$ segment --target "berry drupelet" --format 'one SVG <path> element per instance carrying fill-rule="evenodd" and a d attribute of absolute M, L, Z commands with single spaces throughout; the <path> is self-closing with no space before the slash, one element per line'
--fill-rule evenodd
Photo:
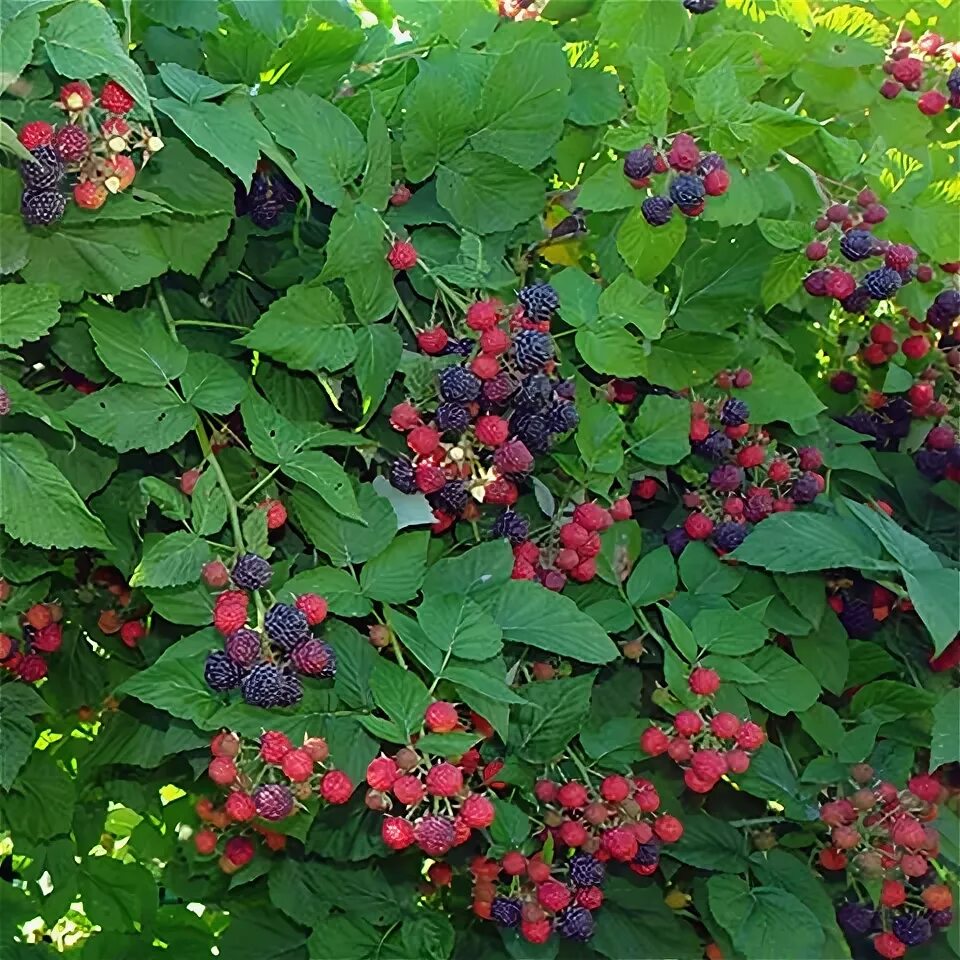
<path fill-rule="evenodd" d="M 559 306 L 559 297 L 556 291 L 549 283 L 542 282 L 526 286 L 519 290 L 517 296 L 518 301 L 523 308 L 525 314 L 528 319 L 538 322 L 548 321 Z"/>

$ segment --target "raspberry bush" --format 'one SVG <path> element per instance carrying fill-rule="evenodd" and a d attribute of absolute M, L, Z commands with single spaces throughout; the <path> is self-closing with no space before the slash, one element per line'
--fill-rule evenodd
<path fill-rule="evenodd" d="M 321 2 L 10 0 L 2 16 L 0 320 L 0 862 L 4 955 L 321 960 L 496 958 L 823 960 L 960 956 L 955 910 L 960 862 L 960 284 L 960 24 L 939 0 L 793 3 L 728 0 L 328 0 Z"/>

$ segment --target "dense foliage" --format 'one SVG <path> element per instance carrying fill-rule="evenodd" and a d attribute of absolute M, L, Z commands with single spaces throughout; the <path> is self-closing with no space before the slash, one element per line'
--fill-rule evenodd
<path fill-rule="evenodd" d="M 960 859 L 960 539 L 959 140 L 960 22 L 946 2 L 756 0 L 247 0 L 5 0 L 2 6 L 0 380 L 0 829 L 4 955 L 355 960 L 466 957 L 750 960 L 960 955 L 953 905 Z"/>

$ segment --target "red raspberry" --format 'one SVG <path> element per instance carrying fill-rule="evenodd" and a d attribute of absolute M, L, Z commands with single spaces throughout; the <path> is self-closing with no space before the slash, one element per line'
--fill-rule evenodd
<path fill-rule="evenodd" d="M 419 411 L 409 402 L 403 402 L 394 406 L 391 411 L 389 419 L 391 426 L 398 431 L 405 432 L 411 429 L 421 423 Z"/>
<path fill-rule="evenodd" d="M 233 783 L 237 777 L 237 769 L 233 760 L 228 757 L 214 757 L 210 762 L 207 769 L 208 775 L 212 781 L 221 786 L 227 786 Z"/>
<path fill-rule="evenodd" d="M 58 623 L 52 623 L 37 631 L 33 637 L 32 646 L 34 650 L 46 653 L 52 653 L 58 651 L 62 644 L 62 626 Z M 129 626 L 135 626 L 140 627 L 140 636 L 144 634 L 141 626 L 135 621 L 125 625 L 121 629 L 121 634 L 123 638 L 123 631 Z"/>
<path fill-rule="evenodd" d="M 519 491 L 515 484 L 504 478 L 498 478 L 484 486 L 484 502 L 499 505 L 513 505 L 519 497 Z"/>
<path fill-rule="evenodd" d="M 827 847 L 821 850 L 818 858 L 820 863 L 825 869 L 833 871 L 841 870 L 845 868 L 848 862 L 848 858 L 842 851 Z"/>
<path fill-rule="evenodd" d="M 602 546 L 598 535 L 593 532 L 588 538 L 577 550 L 578 555 L 583 559 L 588 559 L 598 555 Z"/>
<path fill-rule="evenodd" d="M 559 551 L 554 561 L 556 567 L 560 570 L 567 571 L 571 571 L 580 564 L 580 559 L 579 555 L 576 551 L 566 548 Z"/>
<path fill-rule="evenodd" d="M 527 874 L 536 885 L 544 882 L 551 876 L 551 865 L 544 863 L 537 854 L 527 862 Z"/>
<path fill-rule="evenodd" d="M 312 758 L 304 749 L 293 749 L 286 753 L 281 762 L 281 768 L 285 776 L 294 782 L 305 782 L 311 778 L 315 766 Z"/>
<path fill-rule="evenodd" d="M 611 803 L 620 803 L 626 799 L 632 791 L 629 781 L 623 776 L 614 774 L 606 777 L 600 784 L 600 793 L 603 799 Z"/>
<path fill-rule="evenodd" d="M 27 654 L 17 663 L 16 668 L 17 675 L 24 681 L 28 683 L 35 683 L 42 679 L 46 676 L 48 669 L 46 661 L 39 654 Z"/>
<path fill-rule="evenodd" d="M 537 799 L 544 803 L 551 803 L 555 801 L 558 788 L 556 783 L 548 780 L 538 780 L 534 787 L 534 792 Z"/>
<path fill-rule="evenodd" d="M 695 752 L 691 760 L 691 768 L 698 777 L 704 780 L 718 780 L 727 770 L 727 762 L 719 752 L 708 749 Z"/>
<path fill-rule="evenodd" d="M 454 846 L 456 839 L 456 829 L 453 821 L 447 818 L 435 815 L 426 815 L 415 826 L 415 837 L 417 844 L 423 852 L 433 857 L 443 856 Z"/>
<path fill-rule="evenodd" d="M 408 774 L 400 777 L 393 782 L 392 790 L 397 800 L 406 805 L 412 806 L 420 802 L 426 794 L 422 783 L 416 776 Z"/>
<path fill-rule="evenodd" d="M 813 241 L 806 246 L 805 251 L 805 255 L 808 260 L 813 261 L 818 261 L 824 259 L 827 255 L 829 251 L 827 244 L 821 241 Z"/>
<path fill-rule="evenodd" d="M 928 872 L 929 866 L 925 857 L 920 854 L 905 854 L 900 861 L 900 867 L 905 876 L 913 878 L 923 876 Z"/>
<path fill-rule="evenodd" d="M 707 195 L 715 197 L 724 195 L 727 191 L 731 182 L 731 178 L 729 173 L 726 169 L 718 168 L 709 172 L 703 179 L 704 188 Z"/>
<path fill-rule="evenodd" d="M 105 165 L 108 175 L 104 183 L 107 190 L 115 194 L 124 190 L 134 181 L 136 173 L 136 166 L 131 158 L 122 154 L 117 154 L 105 160 Z"/>
<path fill-rule="evenodd" d="M 233 758 L 237 756 L 240 750 L 241 743 L 240 739 L 236 734 L 229 731 L 221 731 L 215 735 L 211 741 L 210 749 L 212 756 Z"/>
<path fill-rule="evenodd" d="M 44 121 L 34 121 L 24 125 L 17 134 L 19 140 L 26 149 L 32 150 L 38 147 L 50 145 L 54 136 L 54 126 Z"/>
<path fill-rule="evenodd" d="M 737 454 L 737 461 L 740 466 L 746 469 L 750 469 L 760 466 L 764 461 L 766 456 L 766 452 L 764 447 L 758 444 L 751 444 L 741 449 Z"/>
<path fill-rule="evenodd" d="M 830 826 L 838 826 L 847 825 L 855 821 L 857 816 L 856 810 L 848 800 L 840 799 L 826 803 L 821 806 L 819 814 L 821 821 Z"/>
<path fill-rule="evenodd" d="M 229 581 L 229 572 L 224 564 L 219 560 L 214 560 L 204 565 L 201 571 L 201 575 L 205 583 L 209 586 L 216 589 L 226 586 Z"/>
<path fill-rule="evenodd" d="M 891 838 L 895 844 L 914 849 L 922 848 L 926 839 L 923 826 L 917 820 L 910 816 L 904 816 L 894 824 L 890 832 Z"/>
<path fill-rule="evenodd" d="M 212 830 L 201 830 L 194 835 L 194 843 L 198 853 L 205 856 L 211 854 L 216 850 L 217 842 L 217 836 Z"/>
<path fill-rule="evenodd" d="M 240 591 L 224 591 L 217 596 L 214 607 L 213 616 L 213 623 L 217 630 L 223 634 L 228 635 L 246 624 L 249 599 L 247 593 Z"/>
<path fill-rule="evenodd" d="M 727 712 L 722 712 L 715 715 L 710 722 L 710 729 L 714 734 L 722 739 L 733 739 L 740 728 L 740 721 L 734 714 Z"/>
<path fill-rule="evenodd" d="M 586 806 L 589 798 L 586 788 L 578 782 L 574 781 L 570 781 L 560 786 L 557 792 L 556 799 L 561 806 L 567 809 L 577 809 Z"/>
<path fill-rule="evenodd" d="M 691 171 L 695 169 L 700 158 L 700 153 L 694 138 L 686 133 L 679 133 L 674 138 L 667 156 L 668 164 L 676 170 Z"/>
<path fill-rule="evenodd" d="M 872 366 L 878 366 L 884 364 L 887 360 L 887 355 L 883 344 L 872 343 L 862 350 L 862 357 L 865 362 Z"/>
<path fill-rule="evenodd" d="M 147 635 L 141 621 L 127 621 L 122 626 L 120 630 L 120 636 L 123 643 L 130 648 L 136 647 L 140 639 Z"/>
<path fill-rule="evenodd" d="M 512 341 L 508 333 L 497 327 L 492 328 L 494 329 L 485 330 L 478 341 L 482 352 L 491 356 L 498 356 L 504 353 L 510 348 Z"/>
<path fill-rule="evenodd" d="M 720 682 L 719 675 L 713 670 L 708 668 L 696 667 L 691 673 L 688 679 L 688 686 L 693 693 L 699 696 L 711 696 L 719 690 Z"/>
<path fill-rule="evenodd" d="M 936 803 L 939 799 L 943 788 L 939 782 L 933 777 L 929 775 L 915 775 L 909 779 L 907 786 L 910 792 L 917 798 L 929 803 Z"/>
<path fill-rule="evenodd" d="M 908 56 L 907 58 L 898 60 L 893 64 L 892 74 L 895 79 L 901 83 L 907 85 L 918 83 L 923 78 L 924 72 L 924 65 L 922 61 Z"/>
<path fill-rule="evenodd" d="M 910 359 L 919 359 L 925 356 L 930 350 L 930 341 L 924 336 L 920 335 L 916 335 L 905 339 L 901 345 L 902 352 Z"/>
<path fill-rule="evenodd" d="M 695 418 L 691 420 L 688 437 L 693 442 L 703 441 L 709 435 L 710 429 L 709 423 L 704 418 Z"/>
<path fill-rule="evenodd" d="M 387 261 L 394 270 L 405 271 L 413 268 L 418 263 L 418 257 L 417 252 L 411 243 L 399 240 L 396 240 L 387 255 Z"/>
<path fill-rule="evenodd" d="M 917 101 L 917 106 L 920 112 L 928 116 L 934 116 L 939 114 L 945 109 L 950 100 L 938 90 L 932 89 L 922 94 Z"/>
<path fill-rule="evenodd" d="M 888 908 L 896 908 L 905 902 L 907 897 L 906 890 L 903 884 L 898 881 L 892 880 L 884 880 L 880 895 L 881 903 Z"/>
<path fill-rule="evenodd" d="M 886 79 L 878 90 L 884 98 L 891 100 L 897 97 L 904 87 L 894 79 Z"/>
<path fill-rule="evenodd" d="M 451 885 L 453 876 L 452 868 L 448 864 L 441 862 L 437 862 L 432 864 L 428 871 L 428 878 L 433 885 L 438 888 Z"/>
<path fill-rule="evenodd" d="M 345 772 L 337 770 L 330 770 L 322 777 L 319 787 L 319 791 L 324 800 L 332 804 L 340 805 L 348 802 L 354 790 L 354 784 Z"/>
<path fill-rule="evenodd" d="M 415 831 L 413 825 L 408 821 L 400 817 L 393 816 L 384 818 L 381 829 L 381 835 L 384 842 L 390 849 L 399 851 L 409 847 L 415 840 Z"/>
<path fill-rule="evenodd" d="M 609 512 L 615 522 L 629 520 L 633 514 L 633 510 L 628 499 L 624 497 L 617 500 L 611 505 Z"/>
<path fill-rule="evenodd" d="M 636 856 L 639 844 L 637 839 L 632 830 L 626 827 L 617 827 L 603 832 L 601 841 L 603 850 L 607 852 L 611 858 L 620 862 L 629 862 Z"/>
<path fill-rule="evenodd" d="M 711 791 L 716 785 L 719 778 L 715 779 L 707 779 L 700 777 L 693 769 L 689 768 L 684 771 L 683 777 L 684 782 L 688 789 L 696 793 L 705 794 Z"/>
<path fill-rule="evenodd" d="M 608 512 L 596 503 L 588 501 L 577 505 L 572 516 L 573 523 L 578 525 L 589 533 L 605 529 L 609 526 L 611 521 Z M 564 544 L 568 546 L 579 546 L 572 544 Z"/>
<path fill-rule="evenodd" d="M 594 886 L 578 889 L 575 895 L 575 902 L 580 906 L 592 911 L 597 909 L 603 904 L 603 890 L 599 887 Z"/>
<path fill-rule="evenodd" d="M 568 906 L 571 900 L 571 891 L 563 884 L 556 880 L 550 879 L 537 886 L 536 892 L 539 903 L 549 911 L 556 913 Z"/>
<path fill-rule="evenodd" d="M 929 283 L 933 278 L 934 274 L 933 269 L 928 265 L 924 264 L 917 267 L 916 272 L 916 279 L 922 283 Z"/>
<path fill-rule="evenodd" d="M 410 431 L 407 437 L 407 445 L 414 453 L 427 458 L 434 453 L 439 445 L 440 435 L 436 429 L 426 426 L 417 426 Z"/>
<path fill-rule="evenodd" d="M 499 310 L 503 307 L 498 299 L 480 300 L 468 308 L 466 316 L 466 323 L 472 329 L 478 331 L 488 331 L 495 327 L 499 320 Z"/>
<path fill-rule="evenodd" d="M 35 629 L 39 630 L 49 626 L 52 621 L 51 611 L 46 604 L 35 604 L 28 609 L 25 618 L 26 622 Z"/>
<path fill-rule="evenodd" d="M 899 271 L 904 271 L 910 268 L 917 255 L 916 249 L 906 244 L 894 244 L 887 248 L 885 255 L 885 262 L 887 266 Z"/>
<path fill-rule="evenodd" d="M 680 839 L 683 834 L 683 827 L 678 819 L 670 815 L 664 815 L 656 819 L 653 825 L 654 831 L 659 838 L 666 843 L 673 843 Z"/>
<path fill-rule="evenodd" d="M 78 206 L 84 209 L 95 210 L 100 208 L 106 201 L 108 197 L 108 192 L 104 186 L 93 181 L 87 180 L 76 184 L 73 190 L 74 199 Z"/>
<path fill-rule="evenodd" d="M 526 872 L 526 859 L 523 854 L 517 851 L 508 851 L 502 858 L 501 862 L 504 872 L 510 876 L 519 876 Z"/>
<path fill-rule="evenodd" d="M 684 523 L 684 529 L 690 538 L 694 540 L 703 540 L 709 537 L 713 530 L 713 521 L 703 513 L 696 512 L 690 514 L 686 519 Z"/>
<path fill-rule="evenodd" d="M 754 750 L 759 748 L 766 740 L 766 735 L 763 729 L 753 722 L 748 721 L 743 723 L 736 735 L 736 742 L 742 748 L 748 750 Z"/>
<path fill-rule="evenodd" d="M 120 115 L 125 114 L 131 110 L 135 104 L 134 98 L 120 85 L 111 79 L 106 82 L 100 93 L 100 105 L 110 113 Z"/>
<path fill-rule="evenodd" d="M 580 822 L 569 820 L 563 823 L 559 829 L 559 835 L 563 844 L 572 847 L 579 847 L 585 843 L 589 837 L 587 830 Z"/>
<path fill-rule="evenodd" d="M 82 81 L 73 81 L 62 86 L 59 93 L 60 103 L 71 112 L 77 112 L 91 106 L 94 101 L 93 93 L 89 85 Z"/>
<path fill-rule="evenodd" d="M 394 759 L 382 755 L 375 758 L 369 763 L 366 773 L 366 780 L 369 785 L 376 790 L 386 792 L 390 790 L 401 773 Z"/>
<path fill-rule="evenodd" d="M 535 944 L 545 944 L 549 939 L 552 932 L 552 925 L 550 921 L 546 919 L 535 921 L 522 921 L 520 927 L 521 934 L 526 941 Z"/>
<path fill-rule="evenodd" d="M 278 529 L 284 525 L 287 519 L 287 510 L 281 501 L 274 499 L 267 499 L 258 504 L 258 509 L 266 511 L 268 530 L 274 530 Z"/>
<path fill-rule="evenodd" d="M 597 569 L 595 560 L 591 558 L 581 562 L 570 571 L 570 577 L 577 582 L 584 583 L 588 582 L 596 576 Z"/>
<path fill-rule="evenodd" d="M 460 816 L 470 828 L 485 829 L 491 825 L 495 816 L 495 810 L 490 800 L 483 796 L 476 794 L 470 794 L 464 799 L 460 812 Z"/>
<path fill-rule="evenodd" d="M 396 207 L 405 205 L 412 198 L 412 192 L 406 184 L 398 183 L 393 188 L 392 194 L 389 199 L 389 205 Z"/>
<path fill-rule="evenodd" d="M 767 467 L 767 475 L 774 483 L 782 483 L 789 479 L 791 474 L 791 468 L 787 461 L 781 459 L 777 459 L 772 461 Z"/>
<path fill-rule="evenodd" d="M 679 736 L 685 738 L 692 737 L 701 731 L 703 727 L 703 722 L 701 717 L 692 711 L 685 710 L 679 712 L 674 719 L 674 726 Z"/>
<path fill-rule="evenodd" d="M 486 355 L 481 353 L 472 360 L 469 366 L 472 373 L 482 380 L 489 380 L 495 378 L 500 371 L 500 364 L 496 357 Z"/>
<path fill-rule="evenodd" d="M 647 477 L 634 484 L 633 491 L 634 495 L 645 500 L 650 500 L 654 499 L 659 489 L 657 481 L 651 477 Z"/>
<path fill-rule="evenodd" d="M 815 447 L 803 447 L 798 450 L 800 468 L 805 471 L 817 471 L 823 464 L 823 456 L 820 450 Z"/>
<path fill-rule="evenodd" d="M 427 792 L 434 796 L 443 797 L 452 797 L 457 795 L 463 787 L 463 779 L 461 771 L 455 766 L 448 762 L 442 762 L 430 768 L 426 776 L 425 783 Z"/>
<path fill-rule="evenodd" d="M 575 522 L 569 522 L 562 525 L 559 530 L 559 538 L 562 545 L 567 548 L 578 550 L 589 540 L 590 533 L 586 528 Z"/>
<path fill-rule="evenodd" d="M 266 762 L 272 764 L 280 764 L 286 754 L 293 749 L 293 745 L 287 736 L 281 732 L 275 731 L 265 731 L 260 738 L 259 756 Z"/>
<path fill-rule="evenodd" d="M 507 440 L 510 431 L 508 422 L 496 415 L 483 415 L 478 418 L 475 424 L 475 431 L 478 442 L 490 447 L 498 447 Z"/>
<path fill-rule="evenodd" d="M 931 428 L 925 439 L 925 445 L 930 448 L 935 450 L 946 451 L 952 449 L 956 442 L 956 435 L 953 429 L 945 424 Z"/>
<path fill-rule="evenodd" d="M 824 284 L 824 288 L 827 295 L 836 299 L 841 300 L 851 295 L 856 288 L 856 281 L 852 274 L 840 268 L 831 268 L 827 273 Z"/>
<path fill-rule="evenodd" d="M 455 705 L 449 702 L 437 701 L 428 706 L 424 715 L 424 723 L 430 731 L 436 733 L 446 733 L 455 730 L 459 724 L 459 719 Z"/>
<path fill-rule="evenodd" d="M 516 559 L 511 572 L 511 579 L 516 580 L 533 580 L 537 579 L 537 571 L 531 564 L 521 559 Z"/>
<path fill-rule="evenodd" d="M 831 834 L 831 838 L 835 848 L 845 850 L 855 848 L 860 843 L 861 837 L 859 831 L 850 826 L 840 826 L 832 829 Z"/>
<path fill-rule="evenodd" d="M 257 813 L 255 802 L 249 794 L 241 791 L 232 791 L 226 801 L 225 808 L 228 817 L 235 822 L 245 822 L 254 819 Z"/>
<path fill-rule="evenodd" d="M 415 469 L 415 482 L 419 490 L 426 494 L 437 492 L 446 485 L 446 476 L 442 468 L 430 461 L 419 462 Z"/>
<path fill-rule="evenodd" d="M 877 953 L 886 960 L 897 960 L 897 958 L 903 957 L 907 949 L 906 945 L 896 937 L 893 933 L 884 932 L 876 934 L 873 938 L 873 946 Z"/>
<path fill-rule="evenodd" d="M 504 781 L 496 780 L 496 774 L 504 767 L 504 762 L 498 759 L 490 762 L 483 768 L 482 775 L 482 779 L 485 784 L 493 789 L 498 790 L 504 789 L 507 785 Z"/>
<path fill-rule="evenodd" d="M 642 750 L 649 756 L 658 756 L 667 751 L 670 741 L 666 734 L 656 727 L 649 727 L 643 733 L 640 739 L 640 745 Z"/>
<path fill-rule="evenodd" d="M 928 909 L 936 911 L 947 910 L 951 908 L 953 904 L 953 897 L 949 888 L 945 885 L 937 884 L 924 889 L 921 896 Z"/>
<path fill-rule="evenodd" d="M 425 330 L 417 334 L 418 345 L 423 352 L 431 355 L 435 355 L 441 353 L 447 345 L 449 341 L 448 333 L 442 328 L 437 327 Z"/>

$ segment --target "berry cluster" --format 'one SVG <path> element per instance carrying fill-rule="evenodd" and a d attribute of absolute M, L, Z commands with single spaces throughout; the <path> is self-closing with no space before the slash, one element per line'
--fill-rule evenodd
<path fill-rule="evenodd" d="M 0 633 L 0 667 L 10 672 L 17 678 L 27 683 L 37 683 L 47 675 L 48 669 L 47 656 L 58 651 L 62 644 L 62 626 L 63 610 L 59 602 L 33 604 L 23 615 L 20 623 L 21 635 L 20 640 L 5 633 Z M 6 590 L 10 590 L 5 581 L 2 581 Z"/>
<path fill-rule="evenodd" d="M 915 41 L 911 32 L 904 28 L 899 33 L 891 45 L 888 56 L 883 65 L 883 70 L 887 77 L 878 89 L 884 98 L 892 100 L 904 90 L 915 92 L 923 91 L 916 101 L 917 107 L 924 115 L 933 116 L 941 113 L 947 106 L 960 109 L 960 47 L 960 43 L 949 43 L 939 34 L 926 32 Z M 944 73 L 948 73 L 945 80 L 946 95 L 940 88 L 940 82 L 944 80 Z"/>
<path fill-rule="evenodd" d="M 831 244 L 841 258 L 808 274 L 802 283 L 810 296 L 835 298 L 848 313 L 865 314 L 873 302 L 892 299 L 903 285 L 917 279 L 925 282 L 933 278 L 932 268 L 926 265 L 914 266 L 918 252 L 910 245 L 879 239 L 871 233 L 872 227 L 886 219 L 887 209 L 879 203 L 873 190 L 863 189 L 856 197 L 855 204 L 833 203 L 814 224 L 821 237 L 807 245 L 806 255 L 809 260 L 820 263 L 831 256 Z M 868 270 L 859 270 L 860 278 L 845 265 L 861 264 L 865 267 L 872 266 L 865 261 L 882 256 L 883 264 Z"/>
<path fill-rule="evenodd" d="M 684 216 L 697 217 L 703 213 L 707 196 L 722 196 L 729 189 L 730 177 L 723 158 L 717 153 L 701 154 L 695 139 L 686 133 L 679 133 L 672 139 L 665 155 L 649 143 L 628 153 L 623 162 L 624 175 L 636 189 L 650 188 L 652 176 L 673 171 L 663 195 L 649 195 L 641 204 L 641 212 L 648 224 L 655 227 L 663 226 L 671 220 L 675 206 Z"/>
<path fill-rule="evenodd" d="M 224 637 L 224 650 L 209 653 L 204 668 L 204 678 L 212 690 L 223 692 L 239 687 L 244 702 L 264 708 L 292 706 L 302 698 L 303 690 L 298 674 L 324 679 L 334 677 L 336 670 L 336 657 L 332 647 L 312 633 L 311 628 L 323 622 L 327 615 L 327 602 L 314 594 L 298 595 L 294 605 L 275 603 L 267 610 L 262 623 L 256 630 L 248 626 L 249 591 L 261 590 L 269 583 L 272 573 L 269 563 L 258 555 L 244 554 L 237 559 L 231 575 L 234 586 L 240 589 L 225 590 L 216 596 L 212 623 Z M 214 568 L 209 574 L 219 574 Z"/>
<path fill-rule="evenodd" d="M 900 600 L 889 590 L 876 583 L 865 579 L 854 571 L 849 576 L 845 574 L 827 579 L 828 604 L 837 614 L 848 635 L 852 638 L 863 639 L 872 636 L 895 610 L 913 610 L 909 600 Z"/>
<path fill-rule="evenodd" d="M 754 722 L 740 719 L 732 713 L 716 711 L 711 701 L 720 686 L 720 678 L 714 670 L 696 666 L 687 680 L 691 692 L 707 701 L 697 710 L 683 710 L 677 713 L 668 729 L 652 724 L 641 736 L 640 745 L 645 754 L 654 757 L 665 754 L 684 769 L 684 784 L 692 791 L 703 794 L 710 792 L 727 773 L 744 774 L 749 767 L 752 753 L 761 747 L 767 738 L 764 730 Z"/>
<path fill-rule="evenodd" d="M 495 809 L 488 795 L 489 788 L 498 786 L 493 777 L 502 765 L 493 763 L 480 770 L 481 760 L 479 752 L 473 747 L 454 761 L 434 760 L 412 747 L 404 746 L 392 756 L 381 755 L 373 759 L 367 767 L 366 780 L 369 788 L 365 800 L 367 807 L 385 814 L 381 829 L 382 839 L 389 849 L 399 851 L 416 844 L 422 852 L 433 858 L 443 857 L 454 847 L 466 843 L 474 830 L 484 830 L 494 821 Z M 431 733 L 443 734 L 468 729 L 461 721 L 455 704 L 437 700 L 426 708 L 423 727 Z M 484 720 L 474 716 L 471 724 L 478 732 L 493 733 Z M 402 814 L 393 812 L 397 805 L 405 809 Z"/>
<path fill-rule="evenodd" d="M 237 188 L 236 207 L 238 215 L 246 214 L 256 226 L 266 229 L 276 226 L 284 212 L 295 208 L 299 200 L 299 192 L 289 179 L 283 173 L 264 161 L 260 161 L 254 174 L 249 189 Z"/>
<path fill-rule="evenodd" d="M 914 332 L 898 341 L 897 333 L 891 325 L 879 321 L 870 328 L 868 338 L 859 351 L 859 357 L 867 366 L 876 367 L 886 364 L 900 351 L 907 360 L 915 361 L 923 359 L 931 349 L 930 339 L 921 332 Z M 933 404 L 932 385 L 928 385 L 931 393 L 929 400 L 922 399 L 925 394 L 918 396 L 919 404 L 924 410 L 924 415 L 930 412 L 930 408 Z M 913 320 L 910 327 L 914 330 L 925 330 L 925 325 Z"/>
<path fill-rule="evenodd" d="M 762 427 L 750 425 L 750 408 L 743 399 L 729 394 L 713 400 L 694 400 L 691 404 L 690 442 L 693 459 L 681 472 L 688 489 L 682 496 L 683 506 L 690 511 L 683 524 L 667 531 L 665 540 L 675 555 L 679 555 L 691 540 L 709 541 L 718 553 L 730 552 L 742 543 L 753 526 L 774 513 L 793 510 L 797 506 L 811 503 L 824 488 L 825 482 L 819 472 L 823 464 L 821 452 L 813 446 L 794 450 L 779 447 Z M 749 387 L 753 376 L 746 370 L 718 373 L 714 383 L 723 390 Z M 633 493 L 639 500 L 648 502 L 659 496 L 660 484 L 654 477 L 646 477 L 634 484 Z"/>
<path fill-rule="evenodd" d="M 149 607 L 132 608 L 133 592 L 123 574 L 116 567 L 102 566 L 94 570 L 90 578 L 90 587 L 103 590 L 105 595 L 102 602 L 106 604 L 101 610 L 97 623 L 99 629 L 106 636 L 119 635 L 121 642 L 132 650 L 148 634 L 142 618 L 149 611 Z"/>
<path fill-rule="evenodd" d="M 512 579 L 537 580 L 548 589 L 558 592 L 564 588 L 569 578 L 582 583 L 592 580 L 596 575 L 596 558 L 601 548 L 600 533 L 615 522 L 631 519 L 632 511 L 629 501 L 624 498 L 616 501 L 607 509 L 592 501 L 582 502 L 575 507 L 569 520 L 557 527 L 552 526 L 547 534 L 536 540 L 526 539 L 512 546 L 515 558 Z"/>
<path fill-rule="evenodd" d="M 71 177 L 73 199 L 79 207 L 93 211 L 102 206 L 110 195 L 123 191 L 132 183 L 136 174 L 136 166 L 128 151 L 140 149 L 142 167 L 152 155 L 164 147 L 162 140 L 140 124 L 135 131 L 125 117 L 135 106 L 135 100 L 115 80 L 107 80 L 97 99 L 87 83 L 76 81 L 64 84 L 53 107 L 66 112 L 68 122 L 58 126 L 42 120 L 29 122 L 20 129 L 17 137 L 34 159 L 20 164 L 24 189 L 21 199 L 21 213 L 27 226 L 48 225 L 63 219 L 67 202 L 63 189 L 66 179 Z"/>
<path fill-rule="evenodd" d="M 554 344 L 548 332 L 550 319 L 560 303 L 555 291 L 548 284 L 540 283 L 521 288 L 515 308 L 506 308 L 496 299 L 480 300 L 468 309 L 464 324 L 472 335 L 454 339 L 440 326 L 419 332 L 418 345 L 425 354 L 460 357 L 461 361 L 440 370 L 437 382 L 438 403 L 430 413 L 407 402 L 394 406 L 390 418 L 392 426 L 405 434 L 411 458 L 399 458 L 390 465 L 389 482 L 402 493 L 425 493 L 435 512 L 434 532 L 443 532 L 459 518 L 477 519 L 479 502 L 507 507 L 494 522 L 492 535 L 520 543 L 528 538 L 528 521 L 510 509 L 519 497 L 519 488 L 533 469 L 535 456 L 547 452 L 557 437 L 571 431 L 578 422 L 573 383 L 554 377 Z"/>
<path fill-rule="evenodd" d="M 850 781 L 839 788 L 837 798 L 821 803 L 819 817 L 830 832 L 817 857 L 821 868 L 832 873 L 846 871 L 851 874 L 849 886 L 861 892 L 859 898 L 846 901 L 837 908 L 837 921 L 851 940 L 869 936 L 876 952 L 883 958 L 901 958 L 909 948 L 931 941 L 935 931 L 949 927 L 953 919 L 951 890 L 939 882 L 932 864 L 939 852 L 939 834 L 929 823 L 937 816 L 937 803 L 945 793 L 937 779 L 926 774 L 912 776 L 904 789 L 878 779 L 870 766 L 863 763 L 852 766 Z"/>
<path fill-rule="evenodd" d="M 315 795 L 328 804 L 346 804 L 355 788 L 348 776 L 328 763 L 329 749 L 326 741 L 318 737 L 308 738 L 297 748 L 283 732 L 264 731 L 255 747 L 234 733 L 225 731 L 215 735 L 211 743 L 213 757 L 207 768 L 208 778 L 226 794 L 220 807 L 205 797 L 198 801 L 196 809 L 200 819 L 210 825 L 195 833 L 193 839 L 198 853 L 207 856 L 215 853 L 222 838 L 227 837 L 219 864 L 224 873 L 234 873 L 254 857 L 255 847 L 249 831 L 259 832 L 269 849 L 278 850 L 285 846 L 285 836 L 257 821 L 276 823 L 296 814 Z"/>

